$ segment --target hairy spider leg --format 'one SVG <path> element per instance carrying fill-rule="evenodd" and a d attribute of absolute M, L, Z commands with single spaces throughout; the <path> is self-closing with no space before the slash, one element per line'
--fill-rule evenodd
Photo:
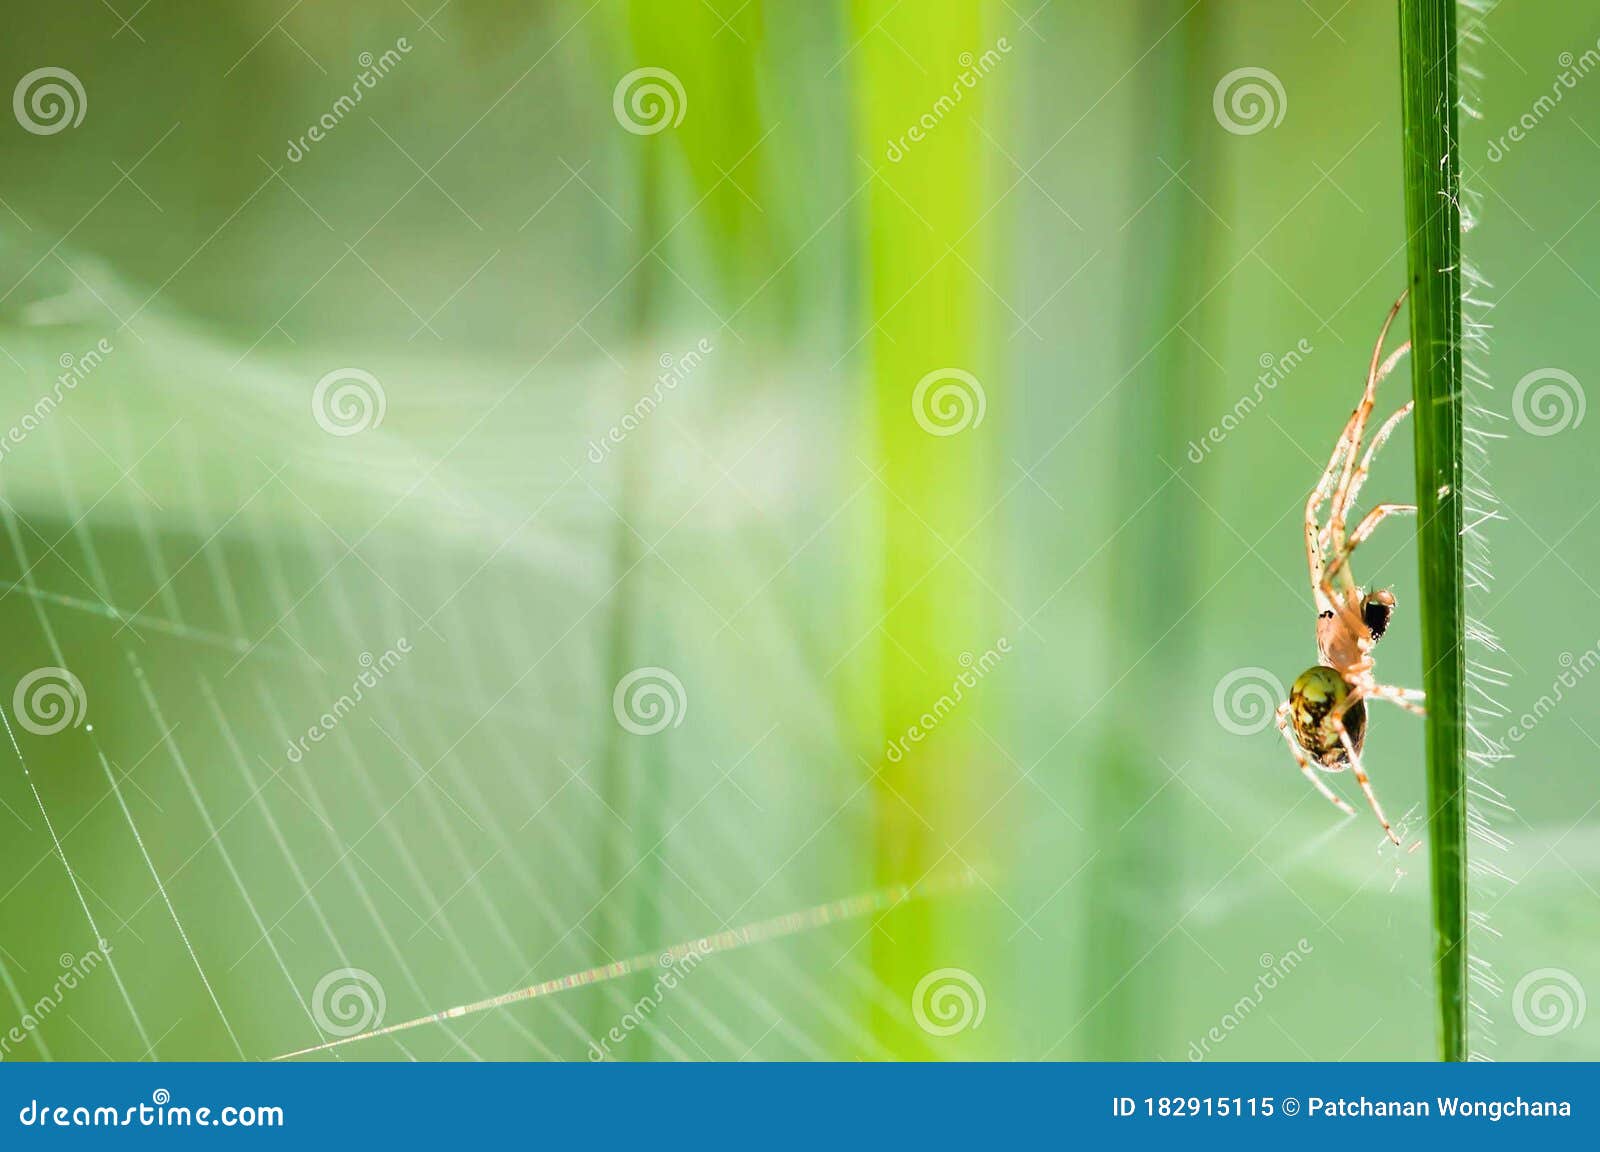
<path fill-rule="evenodd" d="M 1383 827 L 1387 837 L 1398 846 L 1400 842 L 1384 813 L 1343 721 L 1343 709 L 1336 709 L 1330 717 L 1338 732 L 1352 770 L 1374 813 Z M 1360 697 L 1358 687 L 1346 698 L 1345 707 Z"/>
<path fill-rule="evenodd" d="M 1352 422 L 1356 424 L 1351 440 L 1351 453 L 1346 456 L 1343 474 L 1333 496 L 1326 535 L 1332 538 L 1341 535 L 1360 488 L 1365 481 L 1377 449 L 1386 441 L 1396 425 L 1410 412 L 1414 402 L 1409 401 L 1382 425 L 1356 467 L 1355 463 L 1375 398 L 1372 390 L 1386 378 L 1402 358 L 1410 352 L 1410 344 L 1408 340 L 1401 345 L 1382 363 L 1364 395 L 1362 404 L 1353 415 Z"/>
<path fill-rule="evenodd" d="M 1337 472 L 1348 449 L 1348 438 L 1354 419 L 1353 415 L 1336 445 L 1327 467 L 1312 492 L 1308 495 L 1305 506 L 1305 538 L 1311 587 L 1319 612 L 1333 610 L 1334 604 L 1324 593 L 1324 551 L 1321 537 L 1323 531 L 1317 519 L 1322 503 L 1328 501 L 1333 491 Z"/>
<path fill-rule="evenodd" d="M 1326 469 L 1307 499 L 1305 510 L 1305 530 L 1310 581 L 1319 612 L 1338 608 L 1334 598 L 1324 594 L 1324 575 L 1325 557 L 1329 550 L 1342 550 L 1343 542 L 1334 535 L 1342 535 L 1343 525 L 1355 493 L 1364 481 L 1377 451 L 1412 407 L 1412 401 L 1408 403 L 1380 427 L 1358 468 L 1351 467 L 1357 457 L 1366 413 L 1361 405 L 1353 412 L 1337 440 Z M 1379 366 L 1374 358 L 1374 369 L 1369 374 L 1369 390 L 1363 400 L 1366 412 L 1370 412 L 1372 390 L 1385 378 L 1410 346 L 1408 341 Z M 1322 504 L 1332 499 L 1327 526 L 1319 524 L 1318 517 Z M 1395 313 L 1392 309 L 1384 327 L 1385 334 Z M 1356 479 L 1348 484 L 1345 478 L 1347 473 Z M 1347 577 L 1346 584 L 1353 587 L 1353 578 Z"/>
<path fill-rule="evenodd" d="M 1408 689 L 1390 685 L 1380 684 L 1372 680 L 1370 671 L 1357 687 L 1364 698 L 1386 700 L 1415 715 L 1422 716 L 1426 715 L 1426 711 L 1419 702 L 1425 699 L 1425 693 L 1417 689 Z"/>
<path fill-rule="evenodd" d="M 1347 815 L 1354 816 L 1354 809 L 1333 791 L 1315 770 L 1307 754 L 1295 738 L 1289 726 L 1290 701 L 1286 700 L 1277 708 L 1277 727 L 1283 735 L 1303 774 L 1321 794 Z"/>
<path fill-rule="evenodd" d="M 1348 552 L 1345 530 L 1346 523 L 1356 496 L 1367 477 L 1377 452 L 1387 441 L 1397 425 L 1412 410 L 1413 402 L 1409 401 L 1381 425 L 1356 467 L 1352 468 L 1361 447 L 1361 438 L 1366 416 L 1370 413 L 1372 393 L 1370 389 L 1387 376 L 1397 361 L 1410 349 L 1408 343 L 1403 345 L 1385 361 L 1375 376 L 1363 401 L 1364 412 L 1360 407 L 1352 418 L 1355 428 L 1345 463 L 1345 471 L 1331 499 L 1328 522 L 1323 533 L 1325 551 L 1333 553 L 1336 558 Z M 1332 566 L 1336 569 L 1343 568 L 1342 584 L 1353 592 L 1356 587 L 1355 577 L 1340 561 Z"/>
<path fill-rule="evenodd" d="M 1350 551 L 1389 515 L 1408 509 L 1414 511 L 1414 506 L 1395 504 L 1385 505 L 1389 510 L 1375 516 L 1370 515 L 1358 524 L 1348 541 L 1345 535 L 1345 523 L 1355 499 L 1369 474 L 1373 460 L 1399 424 L 1412 410 L 1414 402 L 1408 401 L 1379 427 L 1354 470 L 1347 472 L 1348 480 L 1333 494 L 1328 522 L 1322 537 L 1325 559 L 1324 595 L 1343 615 L 1348 626 L 1356 629 L 1359 624 L 1352 601 L 1358 586 L 1348 564 Z M 1409 349 L 1409 342 L 1396 349 L 1377 371 L 1371 387 L 1385 378 L 1399 360 Z M 1358 430 L 1345 459 L 1347 470 L 1360 448 Z M 1335 575 L 1352 596 L 1341 598 L 1334 594 L 1331 584 Z M 1333 558 L 1330 564 L 1325 558 L 1330 552 Z"/>
<path fill-rule="evenodd" d="M 1330 536 L 1335 546 L 1340 545 L 1346 510 L 1341 503 L 1349 489 L 1352 476 L 1355 470 L 1367 420 L 1374 406 L 1376 387 L 1410 346 L 1408 342 L 1387 359 L 1383 359 L 1383 347 L 1393 321 L 1406 298 L 1404 291 L 1391 307 L 1385 319 L 1373 349 L 1365 388 L 1360 402 L 1353 413 L 1349 437 L 1350 449 L 1345 458 L 1330 517 Z"/>
<path fill-rule="evenodd" d="M 1343 503 L 1346 517 L 1350 515 L 1361 489 L 1369 476 L 1373 461 L 1397 427 L 1413 410 L 1414 401 L 1407 401 L 1403 406 L 1389 417 L 1374 435 L 1361 459 L 1361 463 L 1353 476 L 1350 488 L 1344 495 Z M 1330 544 L 1328 528 L 1324 528 L 1321 540 L 1325 551 Z"/>
<path fill-rule="evenodd" d="M 1333 594 L 1333 581 L 1336 576 L 1347 575 L 1349 558 L 1357 546 L 1366 540 L 1384 520 L 1393 515 L 1415 514 L 1417 510 L 1415 504 L 1383 503 L 1372 508 L 1351 533 L 1344 547 L 1327 566 L 1324 578 L 1324 592 L 1332 598 Z"/>

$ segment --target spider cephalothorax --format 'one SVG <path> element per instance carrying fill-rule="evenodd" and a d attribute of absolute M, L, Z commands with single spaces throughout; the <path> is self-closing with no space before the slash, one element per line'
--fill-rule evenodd
<path fill-rule="evenodd" d="M 1335 593 L 1343 602 L 1339 611 L 1327 608 L 1319 614 L 1317 626 L 1317 651 L 1322 663 L 1337 668 L 1352 668 L 1358 666 L 1386 631 L 1395 607 L 1395 599 L 1391 591 L 1384 589 L 1363 593 L 1357 589 L 1350 589 L 1342 593 Z"/>
<path fill-rule="evenodd" d="M 1347 520 L 1377 452 L 1413 407 L 1409 401 L 1380 425 L 1363 453 L 1363 439 L 1374 405 L 1376 388 L 1410 347 L 1408 342 L 1384 359 L 1381 351 L 1391 323 L 1404 300 L 1403 294 L 1388 314 L 1373 351 L 1363 396 L 1339 437 L 1325 472 L 1307 499 L 1305 509 L 1305 540 L 1313 597 L 1318 610 L 1316 634 L 1319 663 L 1297 678 L 1287 700 L 1278 708 L 1277 721 L 1303 773 L 1324 796 L 1349 815 L 1354 813 L 1316 773 L 1350 768 L 1390 840 L 1399 842 L 1380 806 L 1361 761 L 1367 727 L 1366 700 L 1385 699 L 1420 715 L 1422 692 L 1381 684 L 1375 678 L 1372 650 L 1388 628 L 1397 601 L 1388 589 L 1361 590 L 1350 571 L 1350 555 L 1387 516 L 1417 511 L 1413 504 L 1378 503 L 1346 534 Z M 1317 518 L 1324 503 L 1331 507 L 1326 525 Z"/>

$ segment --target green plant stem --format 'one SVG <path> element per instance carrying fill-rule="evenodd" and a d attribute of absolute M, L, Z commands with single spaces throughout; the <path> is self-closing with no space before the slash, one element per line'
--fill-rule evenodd
<path fill-rule="evenodd" d="M 1128 363 L 1141 366 L 1115 396 L 1114 518 L 1121 526 L 1107 548 L 1109 571 L 1141 575 L 1111 582 L 1106 678 L 1122 685 L 1110 703 L 1110 726 L 1092 789 L 1094 825 L 1125 830 L 1102 847 L 1087 874 L 1091 922 L 1082 940 L 1083 1003 L 1094 1006 L 1081 1032 L 1082 1056 L 1098 1060 L 1144 1060 L 1168 1043 L 1174 1005 L 1181 999 L 1181 979 L 1174 953 L 1161 947 L 1170 924 L 1180 920 L 1181 863 L 1187 831 L 1182 805 L 1155 800 L 1174 779 L 1170 743 L 1149 722 L 1149 701 L 1179 699 L 1192 673 L 1196 633 L 1187 610 L 1202 593 L 1194 568 L 1168 561 L 1202 548 L 1194 517 L 1195 495 L 1171 470 L 1183 461 L 1186 442 L 1216 397 L 1192 344 L 1173 333 L 1195 309 L 1196 288 L 1176 268 L 1204 269 L 1214 261 L 1215 233 L 1201 200 L 1187 195 L 1161 197 L 1147 207 L 1129 238 L 1129 263 L 1141 272 L 1128 283 L 1123 338 Z M 1139 38 L 1152 43 L 1176 27 L 1159 66 L 1132 97 L 1135 122 L 1151 124 L 1156 155 L 1185 157 L 1193 164 L 1188 179 L 1207 205 L 1218 202 L 1220 189 L 1210 186 L 1211 152 L 1219 132 L 1209 104 L 1184 106 L 1184 94 L 1213 68 L 1210 53 L 1219 18 L 1213 10 L 1187 14 L 1184 0 L 1161 0 L 1132 7 Z"/>
<path fill-rule="evenodd" d="M 1424 681 L 1429 704 L 1426 727 L 1430 860 L 1438 988 L 1440 1055 L 1444 1060 L 1464 1060 L 1467 1055 L 1467 933 L 1464 678 L 1464 612 L 1462 467 L 1463 435 L 1460 292 L 1460 235 L 1455 0 L 1399 0 L 1404 172 L 1409 275 Z"/>
<path fill-rule="evenodd" d="M 602 956 L 627 955 L 642 940 L 655 940 L 659 934 L 660 857 L 634 860 L 634 842 L 655 843 L 651 827 L 668 800 L 663 782 L 668 776 L 640 762 L 653 752 L 611 717 L 609 691 L 636 666 L 641 628 L 641 601 L 647 585 L 640 570 L 641 542 L 632 525 L 646 522 L 649 438 L 640 438 L 616 457 L 621 476 L 615 498 L 618 512 L 612 543 L 612 568 L 618 575 L 607 604 L 609 616 L 604 652 L 607 693 L 597 768 L 600 799 L 610 813 L 626 813 L 622 829 L 607 820 L 598 845 L 600 883 L 609 894 L 631 877 L 638 897 L 627 917 L 600 916 L 593 931 Z M 656 370 L 652 353 L 661 311 L 657 265 L 644 257 L 659 243 L 662 234 L 663 158 L 668 142 L 656 136 L 635 140 L 637 210 L 633 236 L 636 265 L 630 277 L 626 333 L 631 350 L 629 364 L 635 371 L 631 388 Z M 594 998 L 591 1034 L 602 1037 L 614 1022 L 614 1010 L 601 998 Z M 648 1061 L 654 1053 L 654 1037 L 642 1030 L 632 1057 Z"/>
<path fill-rule="evenodd" d="M 988 79 L 934 132 L 881 171 L 865 197 L 862 267 L 870 366 L 874 465 L 884 493 L 876 662 L 877 696 L 882 708 L 867 736 L 875 810 L 875 882 L 882 886 L 919 882 L 943 861 L 959 835 L 964 853 L 977 853 L 972 820 L 982 769 L 974 712 L 963 709 L 939 727 L 939 737 L 896 763 L 883 757 L 886 744 L 911 729 L 947 689 L 961 651 L 980 652 L 994 643 L 987 596 L 948 542 L 959 542 L 960 555 L 983 556 L 987 547 L 983 521 L 994 500 L 994 413 L 1005 411 L 1001 374 L 988 370 L 985 284 L 994 276 L 991 228 L 982 226 L 996 192 L 985 184 L 992 149 L 979 132 L 983 116 L 1001 93 Z M 949 91 L 941 70 L 925 70 L 918 61 L 957 61 L 961 53 L 985 42 L 985 21 L 996 19 L 998 5 L 967 0 L 921 0 L 912 19 L 891 0 L 855 0 L 850 38 L 861 43 L 853 57 L 860 134 L 878 154 Z M 905 1032 L 906 1004 L 923 975 L 951 962 L 951 948 L 961 946 L 952 920 L 922 900 L 900 907 L 887 931 L 872 933 L 872 973 L 900 1002 L 872 1009 L 873 1038 L 898 1055 L 925 1055 L 925 1031 Z M 926 373 L 951 367 L 980 378 L 991 420 L 951 436 L 930 435 L 913 409 L 914 388 Z M 970 1042 L 990 1041 L 987 1030 Z"/>

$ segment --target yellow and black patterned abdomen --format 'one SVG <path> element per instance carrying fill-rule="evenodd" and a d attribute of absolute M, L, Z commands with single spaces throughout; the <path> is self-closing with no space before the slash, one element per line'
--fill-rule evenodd
<path fill-rule="evenodd" d="M 1334 668 L 1319 665 L 1308 669 L 1296 679 L 1289 693 L 1289 717 L 1297 742 L 1314 761 L 1327 768 L 1341 768 L 1348 762 L 1348 754 L 1339 736 L 1338 728 L 1333 719 L 1334 710 L 1349 696 L 1349 686 Z M 1343 725 L 1358 755 L 1363 747 L 1366 715 L 1364 701 L 1358 700 L 1343 713 Z"/>

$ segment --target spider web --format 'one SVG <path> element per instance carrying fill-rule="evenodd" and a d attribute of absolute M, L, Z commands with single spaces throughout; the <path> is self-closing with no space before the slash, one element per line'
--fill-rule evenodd
<path fill-rule="evenodd" d="M 361 1025 L 427 1018 L 431 1025 L 328 1054 L 369 1058 L 585 1058 L 610 1027 L 633 1019 L 621 1058 L 886 1057 L 892 1053 L 862 1022 L 867 1007 L 910 1023 L 908 1006 L 869 971 L 863 939 L 906 893 L 838 902 L 869 887 L 862 849 L 871 796 L 851 774 L 818 773 L 815 764 L 851 762 L 825 700 L 788 700 L 779 720 L 811 730 L 800 752 L 770 726 L 710 724 L 629 738 L 610 781 L 597 763 L 615 726 L 602 642 L 622 596 L 651 606 L 637 663 L 669 665 L 687 686 L 688 718 L 711 717 L 728 685 L 693 639 L 708 614 L 749 635 L 782 636 L 787 627 L 759 596 L 771 570 L 747 555 L 720 483 L 633 529 L 650 540 L 657 559 L 636 574 L 611 570 L 616 493 L 531 447 L 519 462 L 474 460 L 471 476 L 380 428 L 349 440 L 324 436 L 274 370 L 248 365 L 214 391 L 153 389 L 137 345 L 96 369 L 97 406 L 64 404 L 7 462 L 0 493 L 8 556 L 0 587 L 12 672 L 65 667 L 83 682 L 88 707 L 78 726 L 44 736 L 6 724 L 18 770 L 0 792 L 19 826 L 8 840 L 9 906 L 32 908 L 26 931 L 10 913 L 0 976 L 19 1016 L 57 963 L 109 941 L 105 976 L 90 976 L 28 1035 L 38 1057 L 252 1059 L 324 1045 L 347 1034 L 316 993 L 323 978 L 348 970 L 372 975 L 385 1007 Z M 762 945 L 700 965 L 648 1016 L 633 1012 L 648 973 L 622 959 L 753 926 Z M 441 1010 L 618 964 L 627 969 L 559 996 L 445 1020 Z M 286 753 L 369 669 L 401 656 L 301 757 Z M 688 574 L 668 539 L 684 526 L 725 561 Z M 762 655 L 766 674 L 800 683 L 805 653 L 792 643 Z M 232 351 L 167 330 L 203 377 Z M 48 371 L 57 331 L 20 351 L 34 380 Z M 761 932 L 798 908 L 813 911 L 790 931 Z M 529 416 L 528 401 L 508 393 L 503 415 Z M 712 604 L 747 604 L 731 622 Z M 594 367 L 549 366 L 582 379 Z M 540 412 L 562 403 L 540 389 Z"/>

